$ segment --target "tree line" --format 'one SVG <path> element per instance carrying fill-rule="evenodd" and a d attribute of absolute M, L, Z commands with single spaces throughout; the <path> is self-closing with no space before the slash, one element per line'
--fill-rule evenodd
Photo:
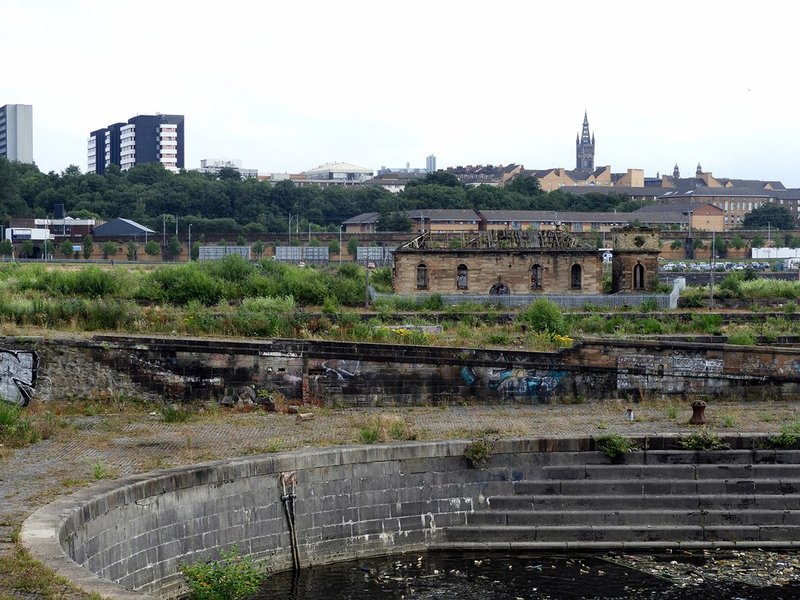
<path fill-rule="evenodd" d="M 379 230 L 402 231 L 411 226 L 402 213 L 407 210 L 430 209 L 597 211 L 630 211 L 642 205 L 621 194 L 599 192 L 578 196 L 559 191 L 543 192 L 534 177 L 519 177 L 506 187 L 483 186 L 466 187 L 452 174 L 440 171 L 409 183 L 404 191 L 394 194 L 379 186 L 326 187 L 297 185 L 290 181 L 271 183 L 250 178 L 242 179 L 234 169 L 225 168 L 214 176 L 191 170 L 173 174 L 157 163 L 142 164 L 124 172 L 112 164 L 105 175 L 84 174 L 74 165 L 59 173 L 43 173 L 34 165 L 12 162 L 0 157 L 0 222 L 7 223 L 11 217 L 53 218 L 55 205 L 63 204 L 67 215 L 76 218 L 97 218 L 103 220 L 119 217 L 131 219 L 159 231 L 165 215 L 181 220 L 190 219 L 195 233 L 248 234 L 289 231 L 289 227 L 315 231 L 336 231 L 343 220 L 367 212 L 380 213 Z"/>

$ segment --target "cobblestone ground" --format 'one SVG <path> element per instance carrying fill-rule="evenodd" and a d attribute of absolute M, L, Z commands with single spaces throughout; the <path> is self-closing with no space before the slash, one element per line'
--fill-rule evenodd
<path fill-rule="evenodd" d="M 694 431 L 687 423 L 692 411 L 686 403 L 652 402 L 634 405 L 634 422 L 626 421 L 626 403 L 611 401 L 600 404 L 558 405 L 421 407 L 403 409 L 315 410 L 313 419 L 299 422 L 296 416 L 263 412 L 213 411 L 181 423 L 165 423 L 160 415 L 146 412 L 60 417 L 65 424 L 51 438 L 21 449 L 0 449 L 0 555 L 13 552 L 12 534 L 32 511 L 62 495 L 89 484 L 101 477 L 113 477 L 243 455 L 289 450 L 309 446 L 330 446 L 358 443 L 358 431 L 373 419 L 401 418 L 420 440 L 469 439 L 485 435 L 508 438 L 519 437 L 621 434 L 636 435 Z M 782 423 L 798 420 L 798 407 L 791 403 L 712 402 L 706 412 L 716 433 L 757 432 L 779 432 Z M 0 599 L 86 598 L 81 594 L 59 589 L 50 594 L 22 592 L 12 586 L 12 578 L 0 572 Z"/>

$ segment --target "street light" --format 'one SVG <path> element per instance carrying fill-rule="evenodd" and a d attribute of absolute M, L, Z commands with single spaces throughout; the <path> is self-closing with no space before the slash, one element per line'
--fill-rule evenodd
<path fill-rule="evenodd" d="M 192 251 L 191 234 L 192 224 L 190 223 L 188 227 L 188 259 L 190 263 L 192 260 Z"/>
<path fill-rule="evenodd" d="M 709 284 L 710 292 L 710 309 L 713 310 L 714 308 L 714 293 L 713 289 L 714 283 L 715 255 L 715 230 L 712 230 L 712 237 L 711 260 L 711 264 Z"/>
<path fill-rule="evenodd" d="M 371 269 L 374 268 L 374 263 L 368 261 L 365 267 L 365 308 L 369 308 L 370 303 L 369 282 L 369 274 Z"/>

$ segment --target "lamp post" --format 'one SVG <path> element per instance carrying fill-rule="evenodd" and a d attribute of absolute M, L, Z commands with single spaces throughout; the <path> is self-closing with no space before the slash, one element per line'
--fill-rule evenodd
<path fill-rule="evenodd" d="M 190 223 L 188 227 L 188 257 L 190 263 L 192 260 L 192 251 L 191 234 L 192 224 Z"/>
<path fill-rule="evenodd" d="M 694 259 L 694 250 L 692 237 L 691 233 L 692 221 L 692 210 L 682 213 L 688 217 L 688 235 L 684 244 L 684 252 L 687 259 Z"/>
<path fill-rule="evenodd" d="M 714 295 L 713 291 L 714 281 L 715 257 L 715 231 L 712 231 L 711 265 L 709 285 L 710 287 L 710 309 L 713 310 L 714 306 Z"/>
<path fill-rule="evenodd" d="M 369 284 L 369 275 L 370 271 L 374 266 L 372 262 L 367 262 L 365 266 L 365 308 L 369 308 L 370 301 Z"/>

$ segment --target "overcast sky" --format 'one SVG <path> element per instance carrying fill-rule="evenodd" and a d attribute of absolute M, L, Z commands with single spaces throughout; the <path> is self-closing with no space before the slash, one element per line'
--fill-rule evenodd
<path fill-rule="evenodd" d="M 684 176 L 694 173 L 697 163 L 718 177 L 782 180 L 788 187 L 800 187 L 800 123 L 798 119 L 797 24 L 800 8 L 788 1 L 670 1 L 562 2 L 445 0 L 367 1 L 226 1 L 0 0 L 0 49 L 3 57 L 0 103 L 33 104 L 35 161 L 43 171 L 61 171 L 72 163 L 85 170 L 88 132 L 139 114 L 176 113 L 185 115 L 186 168 L 196 168 L 202 158 L 234 158 L 261 172 L 299 172 L 327 162 L 343 161 L 378 170 L 381 165 L 424 167 L 426 155 L 435 154 L 438 166 L 522 163 L 526 168 L 575 167 L 575 140 L 586 109 L 596 141 L 595 166 L 610 165 L 615 172 L 642 167 L 648 176 L 671 172 L 677 162 Z"/>

